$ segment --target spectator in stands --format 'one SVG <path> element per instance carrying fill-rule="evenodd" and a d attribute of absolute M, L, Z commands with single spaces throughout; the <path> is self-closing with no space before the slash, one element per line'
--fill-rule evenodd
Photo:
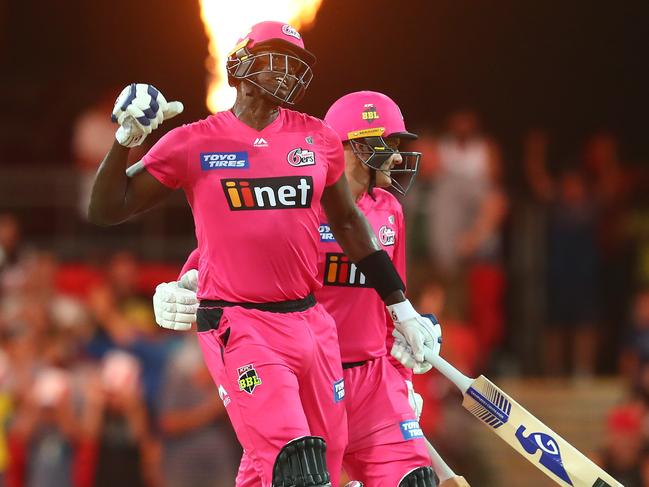
<path fill-rule="evenodd" d="M 501 169 L 500 152 L 496 142 L 482 133 L 477 115 L 473 111 L 464 110 L 452 114 L 448 123 L 448 130 L 439 140 L 437 146 L 437 170 L 434 176 L 434 186 L 427 203 L 429 253 L 436 274 L 442 279 L 448 290 L 448 315 L 458 318 L 468 318 L 478 333 L 483 350 L 487 351 L 499 344 L 502 337 L 503 314 L 501 301 L 504 285 L 504 278 L 501 262 L 501 228 L 506 212 L 507 202 L 500 183 Z"/>
<path fill-rule="evenodd" d="M 45 367 L 38 371 L 27 393 L 18 401 L 10 431 L 9 450 L 11 461 L 7 476 L 8 486 L 13 487 L 73 487 L 72 478 L 72 471 L 74 455 L 74 446 L 78 431 L 78 423 L 73 412 L 70 376 L 63 368 Z"/>
<path fill-rule="evenodd" d="M 141 391 L 140 366 L 134 357 L 122 351 L 114 351 L 105 355 L 99 375 L 91 378 L 84 388 L 85 394 L 83 410 L 81 414 L 83 442 L 85 446 L 85 460 L 91 464 L 85 466 L 84 478 L 93 480 L 88 487 L 145 487 L 155 485 L 155 479 L 151 471 L 151 467 L 155 460 L 150 457 L 158 450 L 152 438 L 146 408 Z"/>
<path fill-rule="evenodd" d="M 607 472 L 626 487 L 643 487 L 648 484 L 642 483 L 641 467 L 643 454 L 647 446 L 647 441 L 643 425 L 644 421 L 645 409 L 637 403 L 632 403 L 616 407 L 608 414 L 607 423 L 606 441 L 601 460 L 602 466 Z"/>
<path fill-rule="evenodd" d="M 620 369 L 624 376 L 628 379 L 630 384 L 638 384 L 643 366 L 649 364 L 649 286 L 645 286 L 638 291 L 632 301 L 631 324 L 627 338 L 620 356 Z M 649 407 L 649 387 L 647 390 L 647 404 Z"/>
<path fill-rule="evenodd" d="M 555 375 L 565 373 L 567 356 L 565 346 L 572 341 L 573 371 L 576 377 L 589 377 L 595 373 L 598 338 L 597 326 L 600 316 L 601 259 L 596 236 L 597 220 L 597 208 L 582 173 L 576 167 L 564 167 L 554 189 L 554 199 L 551 205 L 548 227 L 547 281 L 548 297 L 548 324 L 545 341 L 545 365 L 547 373 Z"/>
<path fill-rule="evenodd" d="M 88 344 L 87 350 L 92 357 L 101 358 L 107 351 L 117 348 L 127 351 L 137 358 L 142 368 L 143 393 L 147 405 L 154 413 L 157 406 L 156 398 L 158 394 L 165 363 L 178 337 L 161 329 L 155 323 L 151 306 L 150 296 L 141 292 L 138 285 L 138 262 L 132 254 L 127 252 L 120 252 L 112 256 L 106 270 L 107 282 L 91 291 L 88 301 L 91 313 L 96 325 L 95 334 Z"/>
<path fill-rule="evenodd" d="M 162 436 L 162 475 L 164 487 L 219 487 L 233 485 L 236 474 L 236 466 L 241 453 L 226 415 L 224 405 L 228 398 L 223 391 L 219 391 L 219 395 L 215 394 L 211 378 L 201 359 L 200 351 L 194 335 L 186 338 L 182 345 L 172 357 L 167 366 L 160 399 L 160 429 Z"/>

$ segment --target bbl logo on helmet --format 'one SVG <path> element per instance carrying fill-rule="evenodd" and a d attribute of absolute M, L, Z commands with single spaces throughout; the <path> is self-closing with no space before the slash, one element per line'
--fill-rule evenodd
<path fill-rule="evenodd" d="M 366 121 L 370 124 L 375 120 L 380 118 L 376 108 L 374 104 L 365 104 L 363 110 L 361 114 L 362 119 Z"/>
<path fill-rule="evenodd" d="M 238 377 L 238 381 L 240 390 L 252 394 L 257 386 L 261 385 L 262 381 L 258 375 L 256 370 L 252 364 L 248 364 L 237 369 Z"/>

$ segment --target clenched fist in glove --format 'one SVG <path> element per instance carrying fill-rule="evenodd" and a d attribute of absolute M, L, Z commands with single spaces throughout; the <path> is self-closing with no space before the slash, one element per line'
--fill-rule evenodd
<path fill-rule="evenodd" d="M 196 314 L 198 306 L 198 302 L 196 294 L 198 274 L 196 270 L 190 270 L 182 276 L 180 280 L 167 283 L 162 283 L 157 286 L 153 299 L 153 304 L 156 323 L 160 326 L 164 328 L 183 331 L 191 329 L 192 323 L 196 321 Z"/>
<path fill-rule="evenodd" d="M 178 101 L 167 102 L 164 96 L 152 85 L 140 83 L 133 83 L 122 90 L 115 103 L 111 119 L 120 125 L 115 136 L 120 145 L 131 148 L 140 145 L 148 135 L 160 125 L 163 121 L 171 118 L 182 112 L 184 108 L 182 103 Z"/>
<path fill-rule="evenodd" d="M 442 340 L 441 335 L 441 327 L 433 315 L 423 316 L 416 312 L 408 300 L 396 304 L 387 306 L 394 323 L 395 346 L 393 346 L 391 353 L 400 363 L 418 373 L 422 373 L 430 370 L 424 359 L 424 353 L 426 349 L 435 355 L 439 354 Z M 425 370 L 416 370 L 415 364 L 420 364 L 420 369 L 425 367 Z"/>

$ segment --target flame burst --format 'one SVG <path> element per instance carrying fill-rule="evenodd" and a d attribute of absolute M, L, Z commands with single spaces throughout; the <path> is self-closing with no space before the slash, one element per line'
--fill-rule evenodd
<path fill-rule="evenodd" d="M 229 52 L 235 45 L 240 36 L 251 26 L 260 21 L 269 20 L 279 21 L 288 23 L 299 30 L 312 24 L 322 0 L 237 0 L 233 1 L 213 0 L 200 0 L 201 15 L 209 40 L 209 57 L 207 61 L 207 67 L 209 74 L 209 85 L 206 103 L 208 108 L 211 112 L 228 109 L 233 105 L 236 95 L 236 90 L 228 85 L 225 64 Z"/>

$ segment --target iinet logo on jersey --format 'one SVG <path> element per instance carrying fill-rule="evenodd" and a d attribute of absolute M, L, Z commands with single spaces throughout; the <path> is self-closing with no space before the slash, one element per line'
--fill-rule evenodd
<path fill-rule="evenodd" d="M 327 253 L 326 256 L 324 276 L 324 285 L 333 286 L 360 287 L 370 287 L 366 282 L 366 278 L 353 262 L 343 253 Z"/>
<path fill-rule="evenodd" d="M 311 176 L 289 176 L 287 177 L 261 178 L 233 179 L 221 179 L 222 187 L 231 211 L 248 210 L 261 210 L 284 209 L 310 208 L 313 194 L 313 180 Z"/>

